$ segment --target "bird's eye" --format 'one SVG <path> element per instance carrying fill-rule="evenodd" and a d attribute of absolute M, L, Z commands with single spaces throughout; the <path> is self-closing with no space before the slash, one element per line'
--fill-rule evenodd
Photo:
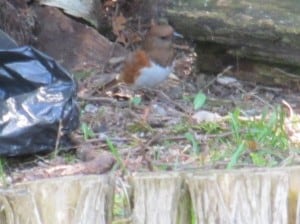
<path fill-rule="evenodd" d="M 169 40 L 170 38 L 170 36 L 168 35 L 166 36 L 161 36 L 159 37 L 163 40 Z"/>

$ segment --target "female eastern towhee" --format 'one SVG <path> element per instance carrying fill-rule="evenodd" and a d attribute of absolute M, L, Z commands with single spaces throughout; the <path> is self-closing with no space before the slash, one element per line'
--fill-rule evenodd
<path fill-rule="evenodd" d="M 112 81 L 106 84 L 104 88 L 108 86 L 113 86 L 119 83 L 124 83 L 130 85 L 134 87 L 153 87 L 158 85 L 167 79 L 172 70 L 174 58 L 174 50 L 172 45 L 172 41 L 174 33 L 174 29 L 169 25 L 165 23 L 166 24 L 152 24 L 150 28 L 143 41 L 141 48 L 129 54 L 125 60 L 123 67 L 119 75 Z"/>

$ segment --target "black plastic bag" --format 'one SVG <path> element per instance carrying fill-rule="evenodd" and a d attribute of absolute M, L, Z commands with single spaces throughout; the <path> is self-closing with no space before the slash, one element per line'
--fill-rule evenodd
<path fill-rule="evenodd" d="M 0 29 L 0 49 L 10 49 L 18 47 L 18 46 L 14 39 L 13 39 L 6 33 Z"/>
<path fill-rule="evenodd" d="M 30 47 L 23 47 L 6 50 L 0 50 L 0 155 L 5 156 L 19 156 L 54 150 L 57 140 L 59 126 L 63 135 L 60 138 L 60 142 L 64 142 L 70 133 L 78 127 L 79 121 L 79 112 L 76 103 L 76 84 L 71 75 L 50 57 L 35 49 Z"/>

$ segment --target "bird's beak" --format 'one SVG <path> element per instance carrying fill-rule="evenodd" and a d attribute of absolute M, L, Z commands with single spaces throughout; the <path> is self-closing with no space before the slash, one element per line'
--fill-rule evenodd
<path fill-rule="evenodd" d="M 181 34 L 175 31 L 174 30 L 173 36 L 176 38 L 183 38 L 185 37 Z"/>

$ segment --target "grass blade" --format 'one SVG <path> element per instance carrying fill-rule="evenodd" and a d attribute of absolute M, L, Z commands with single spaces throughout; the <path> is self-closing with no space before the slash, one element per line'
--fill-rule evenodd
<path fill-rule="evenodd" d="M 245 150 L 245 142 L 243 141 L 237 148 L 232 156 L 230 161 L 227 166 L 227 169 L 230 169 L 234 167 L 237 163 L 241 155 Z"/>

